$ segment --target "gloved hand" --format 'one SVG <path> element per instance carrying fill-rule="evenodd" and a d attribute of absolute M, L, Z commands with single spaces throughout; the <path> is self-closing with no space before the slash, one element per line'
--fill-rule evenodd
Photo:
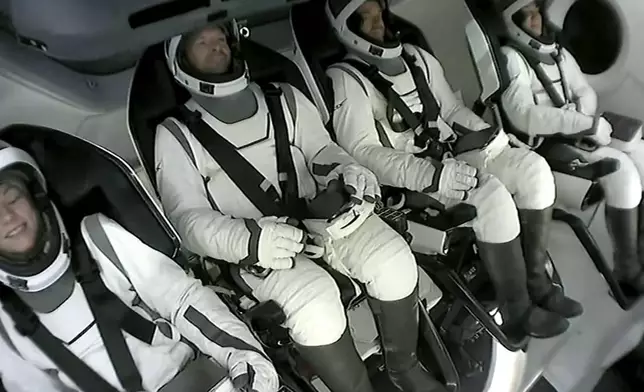
<path fill-rule="evenodd" d="M 381 196 L 380 187 L 376 175 L 364 167 L 357 164 L 347 164 L 342 167 L 341 173 L 346 191 L 348 192 L 352 199 L 361 204 L 363 200 L 369 203 L 375 203 Z"/>
<path fill-rule="evenodd" d="M 296 227 L 290 219 L 285 217 L 264 217 L 257 221 L 253 220 L 245 220 L 246 226 L 250 234 L 247 241 L 248 247 L 248 252 L 246 257 L 238 262 L 243 265 L 256 265 L 260 267 L 271 269 L 288 269 L 293 267 L 294 263 L 294 257 L 304 250 L 305 235 L 304 231 Z"/>
<path fill-rule="evenodd" d="M 578 106 L 577 103 L 573 102 L 571 102 L 565 105 L 560 109 L 564 110 L 573 111 L 577 112 L 578 111 L 577 106 Z"/>
<path fill-rule="evenodd" d="M 477 169 L 468 165 L 467 163 L 451 158 L 444 160 L 434 168 L 438 171 L 434 177 L 435 181 L 427 188 L 422 191 L 426 193 L 436 193 L 447 198 L 462 201 L 468 199 L 468 192 L 478 186 Z"/>
<path fill-rule="evenodd" d="M 613 130 L 611 124 L 607 120 L 602 117 L 599 117 L 595 125 L 595 133 L 593 136 L 589 136 L 590 139 L 594 141 L 601 146 L 605 146 L 611 144 L 611 137 Z"/>
<path fill-rule="evenodd" d="M 229 374 L 236 392 L 276 392 L 279 387 L 279 381 L 277 373 L 272 364 L 265 358 L 253 352 L 244 352 L 244 358 L 231 358 L 230 363 L 234 359 L 239 359 L 230 368 Z"/>

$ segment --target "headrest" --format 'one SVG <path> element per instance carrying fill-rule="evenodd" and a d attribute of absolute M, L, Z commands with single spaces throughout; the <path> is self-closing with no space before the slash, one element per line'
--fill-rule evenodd
<path fill-rule="evenodd" d="M 500 80 L 501 85 L 499 91 L 499 98 L 510 82 L 505 63 L 505 58 L 501 52 L 501 48 L 504 44 L 507 36 L 507 29 L 505 24 L 501 15 L 494 5 L 492 1 L 487 1 L 467 0 L 467 4 L 472 15 L 476 20 L 486 36 L 490 46 Z"/>
<path fill-rule="evenodd" d="M 49 196 L 59 209 L 69 231 L 85 216 L 99 212 L 113 219 L 134 235 L 153 248 L 169 256 L 174 256 L 179 247 L 179 241 L 175 232 L 151 199 L 131 168 L 121 159 L 111 152 L 70 134 L 47 128 L 28 125 L 12 125 L 0 131 L 0 138 L 13 146 L 23 149 L 33 157 L 41 169 L 47 182 Z"/>

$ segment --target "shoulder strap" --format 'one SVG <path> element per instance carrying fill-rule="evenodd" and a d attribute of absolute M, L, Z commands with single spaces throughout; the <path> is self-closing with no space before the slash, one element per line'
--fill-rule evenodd
<path fill-rule="evenodd" d="M 77 385 L 84 391 L 111 392 L 117 392 L 117 389 L 113 387 L 84 362 L 66 348 L 61 341 L 51 334 L 42 324 L 32 309 L 19 298 L 11 288 L 0 284 L 0 298 L 4 308 L 13 321 L 18 332 L 29 339 L 63 372 Z"/>
<path fill-rule="evenodd" d="M 242 156 L 233 145 L 205 122 L 198 111 L 193 112 L 182 106 L 182 118 L 190 131 L 240 190 L 259 210 L 265 216 L 283 216 L 279 194 L 273 185 Z"/>
<path fill-rule="evenodd" d="M 384 96 L 388 103 L 389 108 L 393 108 L 399 113 L 403 120 L 404 126 L 399 132 L 403 132 L 410 129 L 416 131 L 415 140 L 415 144 L 419 147 L 426 147 L 431 138 L 438 140 L 440 134 L 436 124 L 440 111 L 438 104 L 430 90 L 426 79 L 422 71 L 415 63 L 415 58 L 403 51 L 403 59 L 409 68 L 417 88 L 423 107 L 422 118 L 411 110 L 396 91 L 393 88 L 393 84 L 381 75 L 377 67 L 362 62 L 354 59 L 345 59 L 344 61 L 360 72 L 363 76 L 373 84 L 376 89 Z M 388 118 L 394 114 L 388 109 Z"/>
<path fill-rule="evenodd" d="M 553 82 L 546 74 L 541 66 L 539 61 L 532 56 L 525 54 L 520 46 L 510 41 L 509 46 L 516 50 L 530 68 L 534 71 L 537 78 L 542 85 L 546 93 L 555 107 L 559 108 L 563 107 L 566 103 L 565 99 L 557 92 Z M 562 89 L 566 95 L 566 87 L 564 84 L 562 78 Z M 557 61 L 557 65 L 561 76 L 562 76 L 562 70 Z"/>
<path fill-rule="evenodd" d="M 72 259 L 75 271 L 80 284 L 84 291 L 90 308 L 94 317 L 105 348 L 119 380 L 127 392 L 136 392 L 142 390 L 142 379 L 123 335 L 122 329 L 138 339 L 149 344 L 151 343 L 156 328 L 153 323 L 145 319 L 126 305 L 113 293 L 106 288 L 98 269 L 79 230 L 76 235 L 72 245 Z"/>
<path fill-rule="evenodd" d="M 284 94 L 287 105 L 294 127 L 295 127 L 296 123 L 297 115 L 297 106 L 294 92 L 292 86 L 287 84 L 280 84 L 280 86 L 275 88 L 280 89 Z M 267 93 L 263 90 L 265 94 Z M 280 104 L 281 107 L 281 101 Z M 270 112 L 270 107 L 269 110 Z"/>
<path fill-rule="evenodd" d="M 426 121 L 436 121 L 440 115 L 440 107 L 436 99 L 429 86 L 428 79 L 423 71 L 417 63 L 417 59 L 420 57 L 423 62 L 427 71 L 428 75 L 430 71 L 429 66 L 426 64 L 420 53 L 415 54 L 411 54 L 406 50 L 402 50 L 402 57 L 409 69 L 415 84 L 418 91 L 419 97 L 423 105 L 423 114 Z"/>
<path fill-rule="evenodd" d="M 262 87 L 269 113 L 274 129 L 275 146 L 276 152 L 278 176 L 279 183 L 282 193 L 282 204 L 285 210 L 289 212 L 289 216 L 296 217 L 301 217 L 299 191 L 297 175 L 292 155 L 287 125 L 281 103 L 282 89 L 272 84 L 268 84 Z M 291 111 L 291 115 L 293 115 L 295 104 L 293 96 L 293 105 Z M 295 117 L 293 117 L 294 123 L 295 125 Z"/>

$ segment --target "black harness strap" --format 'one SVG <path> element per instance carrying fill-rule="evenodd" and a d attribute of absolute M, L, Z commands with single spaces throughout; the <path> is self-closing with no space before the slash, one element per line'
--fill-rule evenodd
<path fill-rule="evenodd" d="M 79 231 L 72 246 L 72 256 L 76 276 L 85 294 L 101 337 L 113 367 L 120 382 L 127 391 L 134 392 L 143 390 L 141 377 L 124 338 L 122 330 L 143 342 L 151 344 L 156 328 L 155 324 L 144 318 L 124 304 L 115 294 L 108 290 L 101 278 L 98 268 L 89 251 Z M 115 389 L 86 364 L 67 349 L 62 342 L 50 333 L 42 324 L 31 308 L 27 305 L 8 287 L 0 285 L 0 297 L 8 313 L 12 317 L 18 331 L 29 338 L 67 375 L 84 390 L 113 392 Z"/>
<path fill-rule="evenodd" d="M 93 260 L 82 236 L 78 232 L 77 239 L 72 247 L 72 258 L 75 262 L 77 278 L 86 295 L 87 300 L 95 320 L 106 350 L 119 380 L 127 392 L 135 392 L 143 390 L 141 376 L 123 335 L 122 329 L 138 339 L 149 344 L 152 340 L 153 335 L 156 328 L 153 323 L 145 319 L 128 307 L 113 293 L 106 288 L 101 278 L 97 265 Z"/>
<path fill-rule="evenodd" d="M 277 163 L 278 179 L 282 195 L 282 206 L 289 216 L 297 218 L 303 217 L 303 201 L 299 196 L 299 189 L 297 175 L 290 146 L 287 124 L 285 118 L 281 101 L 282 90 L 271 84 L 262 87 L 274 130 L 275 144 Z"/>
<path fill-rule="evenodd" d="M 191 111 L 184 107 L 180 108 L 181 120 L 200 143 L 239 189 L 264 216 L 289 216 L 297 218 L 303 217 L 305 209 L 303 200 L 299 198 L 299 191 L 297 176 L 291 151 L 286 120 L 283 112 L 281 100 L 282 90 L 275 86 L 269 85 L 262 87 L 269 112 L 269 119 L 273 125 L 274 131 L 278 179 L 282 197 L 274 186 L 251 164 L 240 154 L 236 147 L 222 136 L 201 118 L 201 113 Z"/>
<path fill-rule="evenodd" d="M 8 287 L 0 284 L 0 297 L 5 310 L 12 319 L 18 332 L 29 339 L 63 372 L 77 385 L 84 391 L 109 392 L 117 392 L 117 388 L 114 388 L 84 362 L 66 348 L 61 341 L 51 334 L 42 324 L 31 308 L 26 304 Z"/>
<path fill-rule="evenodd" d="M 440 142 L 440 132 L 436 123 L 440 115 L 440 107 L 430 88 L 426 77 L 422 69 L 417 65 L 415 56 L 403 51 L 402 57 L 408 68 L 416 86 L 423 108 L 423 113 L 414 113 L 394 89 L 393 84 L 381 75 L 377 67 L 354 59 L 346 59 L 342 62 L 349 64 L 364 76 L 384 96 L 388 103 L 387 116 L 394 132 L 404 132 L 411 129 L 415 133 L 414 144 L 418 147 L 427 149 L 425 154 L 440 160 L 445 153 L 451 150 L 449 145 Z M 397 127 L 392 120 L 394 110 L 399 113 L 402 119 L 403 126 Z"/>
<path fill-rule="evenodd" d="M 260 173 L 237 151 L 236 147 L 217 132 L 201 118 L 201 113 L 182 108 L 183 113 L 182 120 L 199 142 L 240 190 L 264 216 L 283 216 L 279 194 L 273 185 Z"/>
<path fill-rule="evenodd" d="M 560 51 L 556 55 L 552 56 L 559 71 L 562 86 L 563 98 L 556 90 L 556 88 L 552 80 L 547 75 L 542 67 L 540 62 L 533 56 L 527 53 L 518 45 L 513 43 L 509 43 L 510 46 L 519 52 L 530 68 L 534 71 L 537 78 L 542 85 L 546 93 L 555 107 L 560 108 L 564 107 L 570 100 L 567 85 L 561 64 L 562 60 L 562 55 Z"/>

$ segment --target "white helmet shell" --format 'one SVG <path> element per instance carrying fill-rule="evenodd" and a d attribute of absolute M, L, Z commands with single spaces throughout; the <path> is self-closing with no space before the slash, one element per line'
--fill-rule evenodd
<path fill-rule="evenodd" d="M 56 227 L 52 235 L 61 237 L 52 242 L 59 244 L 58 249 L 53 249 L 45 255 L 39 255 L 39 260 L 33 264 L 40 264 L 43 268 L 37 268 L 35 273 L 12 273 L 7 270 L 6 260 L 0 260 L 0 282 L 17 290 L 28 292 L 39 292 L 49 287 L 59 280 L 70 267 L 69 241 L 61 217 L 53 204 L 47 201 L 51 207 L 51 212 L 47 218 L 57 222 L 50 222 L 50 227 Z M 35 181 L 45 195 L 46 193 L 46 181 L 36 162 L 29 154 L 22 150 L 0 141 L 0 173 L 6 170 L 16 170 L 26 175 L 31 181 Z"/>
<path fill-rule="evenodd" d="M 350 17 L 361 5 L 370 0 L 327 0 L 325 8 L 325 12 L 334 32 L 343 45 L 365 56 L 377 59 L 389 59 L 399 57 L 402 53 L 402 45 L 399 41 L 389 47 L 377 44 L 366 39 L 350 29 L 348 22 Z"/>
<path fill-rule="evenodd" d="M 510 40 L 511 39 L 520 45 L 535 52 L 538 57 L 549 56 L 556 53 L 558 50 L 558 45 L 554 42 L 543 42 L 533 35 L 526 31 L 520 26 L 515 23 L 515 16 L 522 8 L 536 2 L 533 0 L 514 0 L 512 1 L 501 1 L 502 7 L 502 14 L 504 22 L 508 30 Z M 545 19 L 545 13 L 542 9 L 542 13 Z"/>
<path fill-rule="evenodd" d="M 174 37 L 167 41 L 165 45 L 165 53 L 167 64 L 175 80 L 180 84 L 188 89 L 192 93 L 207 97 L 225 97 L 239 92 L 245 89 L 249 83 L 249 73 L 245 60 L 243 64 L 244 70 L 237 75 L 235 75 L 229 80 L 224 80 L 220 82 L 205 80 L 191 74 L 185 69 L 181 65 L 180 57 L 181 43 L 186 34 L 182 34 Z M 234 19 L 231 23 L 231 34 L 238 39 L 239 30 Z"/>

